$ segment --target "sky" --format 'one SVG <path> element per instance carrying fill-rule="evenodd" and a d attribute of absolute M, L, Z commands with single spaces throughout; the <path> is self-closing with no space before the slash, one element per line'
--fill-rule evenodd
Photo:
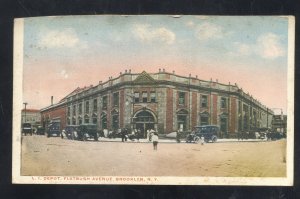
<path fill-rule="evenodd" d="M 132 73 L 149 72 L 158 72 L 159 68 L 164 68 L 169 72 L 175 71 L 176 75 L 191 76 L 204 80 L 217 79 L 219 83 L 232 84 L 237 83 L 240 88 L 249 93 L 263 104 L 270 108 L 281 109 L 286 113 L 287 105 L 287 60 L 288 38 L 288 18 L 282 17 L 264 17 L 170 16 L 161 16 L 157 15 L 149 16 L 102 16 L 41 17 L 33 18 L 25 18 L 24 23 L 23 101 L 28 103 L 27 107 L 39 109 L 50 105 L 50 98 L 54 95 L 54 104 L 78 87 L 97 85 L 99 81 L 106 81 L 110 76 L 116 77 L 127 69 L 131 69 Z"/>

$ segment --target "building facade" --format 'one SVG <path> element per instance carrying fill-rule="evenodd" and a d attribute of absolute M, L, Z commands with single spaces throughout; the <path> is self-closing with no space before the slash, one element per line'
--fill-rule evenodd
<path fill-rule="evenodd" d="M 217 81 L 207 81 L 201 80 L 196 77 L 186 77 L 178 75 L 161 70 L 157 73 L 150 73 L 144 72 L 132 74 L 130 70 L 122 73 L 116 78 L 110 77 L 108 81 L 104 82 L 100 81 L 98 85 L 82 88 L 78 88 L 61 101 L 59 107 L 65 110 L 65 114 L 60 115 L 61 119 L 65 119 L 66 125 L 77 125 L 85 123 L 96 123 L 99 129 L 117 129 L 122 128 L 139 129 L 144 133 L 149 129 L 155 129 L 160 133 L 169 133 L 178 130 L 187 131 L 191 131 L 194 126 L 203 125 L 218 125 L 223 134 L 235 134 L 240 131 L 249 131 L 263 127 L 271 127 L 271 122 L 273 115 L 272 111 L 248 94 L 247 94 L 235 84 L 222 84 Z M 49 107 L 42 112 L 42 121 L 47 117 L 43 112 L 47 113 L 54 109 Z"/>
<path fill-rule="evenodd" d="M 41 109 L 41 125 L 46 129 L 47 126 L 52 122 L 60 122 L 61 124 L 61 129 L 65 128 L 66 124 L 66 118 L 67 120 L 66 113 L 66 101 L 67 100 L 63 99 L 58 103 L 53 105 L 53 104 L 45 108 Z"/>
<path fill-rule="evenodd" d="M 286 135 L 287 131 L 287 115 L 286 115 L 280 114 L 282 115 L 274 115 L 273 117 L 272 124 L 272 128 L 274 132 L 277 132 L 282 133 Z"/>
<path fill-rule="evenodd" d="M 40 110 L 34 109 L 23 109 L 21 113 L 22 113 L 21 116 L 22 124 L 25 123 L 29 123 L 34 127 L 36 127 L 40 125 L 41 123 L 41 115 Z"/>

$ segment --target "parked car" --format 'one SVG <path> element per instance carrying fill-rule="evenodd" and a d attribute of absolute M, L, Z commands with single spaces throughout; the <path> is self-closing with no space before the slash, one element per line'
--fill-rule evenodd
<path fill-rule="evenodd" d="M 192 142 L 199 143 L 202 137 L 203 137 L 204 141 L 207 142 L 216 142 L 218 138 L 217 135 L 218 135 L 220 130 L 218 126 L 214 125 L 205 125 L 201 126 L 196 126 L 194 127 L 194 131 L 191 132 L 193 133 L 188 134 L 186 138 L 186 142 Z"/>
<path fill-rule="evenodd" d="M 62 130 L 61 137 L 62 139 L 65 138 L 74 140 L 75 139 L 78 137 L 78 132 L 77 134 L 78 129 L 78 125 L 68 125 L 68 127 L 67 125 L 63 131 Z"/>
<path fill-rule="evenodd" d="M 37 135 L 44 135 L 45 133 L 45 129 L 43 127 L 39 126 L 38 125 L 36 132 Z"/>
<path fill-rule="evenodd" d="M 98 141 L 99 135 L 97 127 L 97 125 L 93 124 L 82 124 L 80 125 L 79 125 L 77 129 L 78 129 L 77 134 L 78 135 L 77 140 L 80 140 L 85 141 L 92 138 L 93 139 L 96 141 Z"/>
<path fill-rule="evenodd" d="M 32 135 L 33 133 L 33 129 L 31 124 L 29 123 L 23 123 L 22 128 L 22 135 L 23 133 L 26 137 L 27 134 Z"/>
<path fill-rule="evenodd" d="M 55 136 L 59 137 L 61 134 L 61 129 L 60 122 L 51 122 L 48 126 L 47 132 L 47 136 L 48 138 L 55 135 Z"/>

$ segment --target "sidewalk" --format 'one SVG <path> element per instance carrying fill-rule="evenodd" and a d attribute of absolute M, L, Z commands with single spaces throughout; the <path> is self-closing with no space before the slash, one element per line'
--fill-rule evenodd
<path fill-rule="evenodd" d="M 216 143 L 234 142 L 267 142 L 267 140 L 255 139 L 247 139 L 242 140 L 232 139 L 218 139 Z M 99 140 L 101 142 L 122 142 L 122 139 L 120 138 L 116 138 L 112 139 L 100 137 Z M 139 139 L 139 141 L 136 140 L 132 141 L 128 139 L 127 138 L 127 143 L 153 143 L 151 142 L 150 142 L 146 139 Z M 177 143 L 175 139 L 159 139 L 159 142 L 162 143 Z M 184 139 L 181 139 L 181 143 L 186 143 Z M 189 142 L 188 144 L 190 144 Z"/>

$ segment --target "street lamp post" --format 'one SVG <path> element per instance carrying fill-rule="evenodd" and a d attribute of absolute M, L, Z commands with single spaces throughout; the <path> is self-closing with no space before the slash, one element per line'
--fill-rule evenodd
<path fill-rule="evenodd" d="M 26 107 L 28 103 L 26 102 L 23 103 L 25 107 L 24 112 L 24 123 L 26 123 Z"/>

